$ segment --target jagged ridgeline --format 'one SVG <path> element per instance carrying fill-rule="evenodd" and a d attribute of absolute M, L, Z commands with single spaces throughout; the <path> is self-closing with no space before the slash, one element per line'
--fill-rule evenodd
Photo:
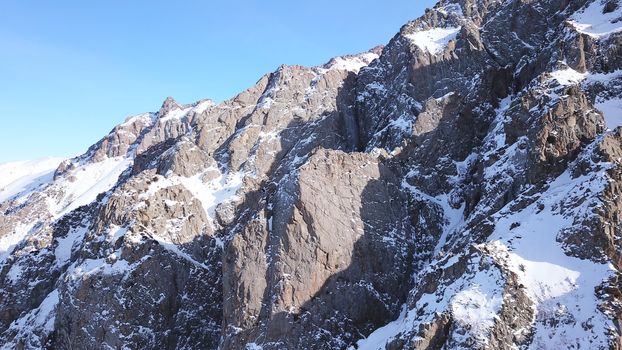
<path fill-rule="evenodd" d="M 282 66 L 233 99 L 217 104 L 207 100 L 184 106 L 168 98 L 158 112 L 130 117 L 82 155 L 71 159 L 0 164 L 0 343 L 7 349 L 543 349 L 620 349 L 621 340 L 622 130 L 622 4 L 617 0 L 506 0 L 455 0 L 442 1 L 420 18 L 405 25 L 387 45 L 359 55 L 337 57 L 320 67 Z"/>

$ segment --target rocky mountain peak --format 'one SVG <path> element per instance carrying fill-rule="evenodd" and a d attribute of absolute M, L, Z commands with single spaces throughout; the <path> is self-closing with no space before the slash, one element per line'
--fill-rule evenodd
<path fill-rule="evenodd" d="M 181 105 L 177 103 L 173 97 L 169 96 L 163 101 L 162 105 L 157 114 L 160 116 L 163 116 L 174 110 L 180 110 L 184 108 Z"/>
<path fill-rule="evenodd" d="M 388 44 L 365 53 L 337 57 L 320 67 L 281 66 L 232 99 L 216 104 L 206 99 L 184 106 L 167 97 L 159 111 L 130 117 L 82 155 L 69 161 L 0 165 L 0 278 L 0 341 L 4 348 L 287 349 L 619 349 L 622 345 L 620 285 L 622 261 L 622 57 L 622 11 L 617 0 L 539 1 L 460 0 L 442 1 L 419 18 L 405 24 Z"/>

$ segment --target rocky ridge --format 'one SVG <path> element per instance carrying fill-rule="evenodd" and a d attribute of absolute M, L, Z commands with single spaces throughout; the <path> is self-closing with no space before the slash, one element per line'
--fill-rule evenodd
<path fill-rule="evenodd" d="M 621 266 L 622 114 L 622 5 L 617 1 L 442 0 L 420 18 L 405 25 L 387 45 L 362 54 L 335 58 L 320 67 L 282 66 L 230 100 L 217 104 L 207 99 L 185 106 L 168 97 L 158 112 L 130 117 L 82 155 L 57 164 L 51 161 L 20 173 L 3 164 L 0 173 L 8 174 L 0 192 L 0 337 L 3 348 L 340 349 L 408 349 L 621 348 L 619 270 Z"/>

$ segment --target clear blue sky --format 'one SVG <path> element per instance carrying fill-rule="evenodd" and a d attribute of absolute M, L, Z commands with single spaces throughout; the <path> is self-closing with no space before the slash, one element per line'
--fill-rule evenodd
<path fill-rule="evenodd" d="M 83 151 L 130 115 L 157 110 L 166 96 L 172 96 L 184 104 L 205 98 L 221 101 L 254 84 L 260 76 L 275 69 L 280 64 L 318 65 L 337 55 L 364 51 L 378 44 L 385 44 L 409 20 L 417 17 L 436 0 L 364 0 L 268 1 L 251 0 L 185 1 L 51 1 L 5 0 L 0 11 L 0 162 L 54 156 L 70 156 Z"/>

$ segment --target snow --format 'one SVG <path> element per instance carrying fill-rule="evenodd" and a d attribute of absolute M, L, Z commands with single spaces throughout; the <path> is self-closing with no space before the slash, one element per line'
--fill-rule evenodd
<path fill-rule="evenodd" d="M 213 101 L 209 100 L 205 100 L 200 102 L 199 102 L 196 106 L 192 108 L 192 112 L 199 114 L 203 113 L 204 112 L 209 108 L 215 106 L 215 104 Z"/>
<path fill-rule="evenodd" d="M 18 282 L 21 277 L 23 271 L 23 267 L 19 261 L 18 261 L 12 265 L 7 275 L 12 282 Z"/>
<path fill-rule="evenodd" d="M 595 104 L 595 107 L 600 110 L 603 114 L 608 129 L 612 130 L 619 126 L 622 126 L 622 98 L 614 98 L 600 101 Z"/>
<path fill-rule="evenodd" d="M 255 343 L 247 343 L 245 347 L 245 350 L 263 350 L 263 347 Z"/>
<path fill-rule="evenodd" d="M 56 318 L 55 310 L 59 302 L 59 292 L 55 289 L 47 295 L 45 299 L 40 303 L 38 307 L 33 309 L 11 323 L 10 328 L 13 331 L 17 334 L 15 339 L 18 339 L 25 333 L 31 332 L 39 334 L 43 331 L 47 333 L 54 331 L 55 316 Z M 11 349 L 15 348 L 14 343 L 8 342 L 0 346 L 0 349 Z"/>
<path fill-rule="evenodd" d="M 373 82 L 371 83 L 366 85 L 365 88 L 367 90 L 375 90 L 381 93 L 386 93 L 387 91 L 386 87 L 381 83 L 377 82 Z"/>
<path fill-rule="evenodd" d="M 360 70 L 362 68 L 369 65 L 373 60 L 379 57 L 376 53 L 367 52 L 359 55 L 346 57 L 338 57 L 333 60 L 333 62 L 328 69 L 340 70 L 344 70 L 353 72 L 358 73 Z"/>
<path fill-rule="evenodd" d="M 460 227 L 464 222 L 464 214 L 465 204 L 462 202 L 459 208 L 453 208 L 450 203 L 450 198 L 448 194 L 443 194 L 433 197 L 425 193 L 418 188 L 409 184 L 406 179 L 414 175 L 413 170 L 406 175 L 401 184 L 401 187 L 413 194 L 414 197 L 437 205 L 443 210 L 444 224 L 443 231 L 435 249 L 434 254 L 437 255 L 445 244 L 448 234 L 449 235 Z"/>
<path fill-rule="evenodd" d="M 487 144 L 490 143 L 494 145 L 494 151 L 498 150 L 505 146 L 506 140 L 506 136 L 504 132 L 504 126 L 505 114 L 510 107 L 514 95 L 510 95 L 505 98 L 499 102 L 499 107 L 495 111 L 496 117 L 494 121 L 494 128 L 486 138 L 485 140 Z"/>
<path fill-rule="evenodd" d="M 407 134 L 412 133 L 412 117 L 406 114 L 402 114 L 399 118 L 392 120 L 382 129 L 378 131 L 374 134 L 374 137 L 378 137 L 383 134 L 391 130 L 395 130 L 402 133 Z"/>
<path fill-rule="evenodd" d="M 622 77 L 622 70 L 618 70 L 608 73 L 593 73 L 591 72 L 581 73 L 567 66 L 565 61 L 561 61 L 560 64 L 564 65 L 564 68 L 553 71 L 549 73 L 550 76 L 550 80 L 556 80 L 559 84 L 564 86 L 582 83 L 587 85 L 597 83 L 606 84 Z"/>
<path fill-rule="evenodd" d="M 190 178 L 180 177 L 179 179 L 184 186 L 197 198 L 201 201 L 204 209 L 211 219 L 213 218 L 215 209 L 218 204 L 228 201 L 233 199 L 237 191 L 242 185 L 243 173 L 234 173 L 227 175 L 222 175 L 206 184 L 204 184 L 199 175 Z"/>
<path fill-rule="evenodd" d="M 146 193 L 142 194 L 139 198 L 143 200 L 154 194 L 161 189 L 177 185 L 181 185 L 187 189 L 196 198 L 200 201 L 205 212 L 210 219 L 214 218 L 216 208 L 219 204 L 233 200 L 238 190 L 243 184 L 244 173 L 239 172 L 228 174 L 221 174 L 216 178 L 206 182 L 202 180 L 204 173 L 200 173 L 192 177 L 170 176 L 167 178 L 162 178 L 158 181 L 152 183 Z M 214 170 L 214 168 L 207 168 L 206 172 Z"/>
<path fill-rule="evenodd" d="M 417 329 L 435 319 L 440 312 L 450 311 L 455 322 L 462 330 L 452 332 L 451 337 L 460 342 L 469 337 L 480 343 L 486 343 L 489 331 L 496 321 L 503 304 L 504 277 L 495 266 L 503 266 L 516 274 L 519 283 L 525 287 L 526 295 L 532 300 L 535 313 L 533 342 L 529 345 L 531 349 L 583 348 L 607 348 L 608 332 L 613 326 L 612 321 L 597 308 L 602 301 L 595 295 L 595 289 L 615 271 L 610 264 L 584 260 L 567 255 L 561 234 L 567 229 L 579 227 L 574 218 L 588 218 L 600 204 L 599 196 L 609 181 L 605 171 L 610 165 L 606 163 L 594 163 L 594 172 L 575 178 L 571 177 L 573 165 L 564 173 L 549 183 L 536 201 L 520 210 L 510 204 L 493 216 L 495 230 L 478 251 L 482 252 L 482 259 L 493 259 L 494 264 L 470 277 L 468 273 L 446 286 L 442 282 L 433 294 L 425 294 L 395 320 L 373 332 L 369 337 L 358 342 L 358 349 L 383 349 L 391 339 Z M 442 255 L 448 233 L 459 233 L 463 228 L 462 211 L 449 205 L 451 197 L 447 195 L 432 197 L 404 180 L 401 186 L 417 197 L 442 207 L 445 218 L 445 226 L 434 253 L 438 257 Z M 500 101 L 493 129 L 486 140 L 486 147 L 493 152 L 504 146 L 503 123 L 514 96 Z M 520 139 L 505 150 L 505 154 L 486 171 L 486 178 L 494 182 L 495 174 L 503 173 L 515 166 L 513 156 L 518 150 Z M 454 255 L 445 259 L 439 259 L 414 277 L 415 282 L 430 271 L 451 266 L 461 257 Z M 600 140 L 595 140 L 582 154 L 577 162 L 589 160 Z M 613 111 L 619 115 L 621 105 L 619 100 L 610 100 Z M 587 75 L 590 80 L 603 80 L 602 75 Z M 417 170 L 412 170 L 406 177 L 418 175 Z M 529 332 L 531 329 L 520 329 L 516 332 Z M 475 263 L 471 257 L 471 266 Z"/>
<path fill-rule="evenodd" d="M 403 132 L 404 133 L 411 133 L 412 131 L 412 121 L 407 119 L 409 117 L 404 115 L 403 115 L 398 118 L 394 120 L 391 121 L 388 126 L 399 130 Z"/>
<path fill-rule="evenodd" d="M 12 233 L 0 237 L 0 263 L 4 261 L 11 253 L 14 247 L 22 241 L 28 234 L 32 229 L 35 223 L 26 224 L 18 223 L 15 227 Z"/>
<path fill-rule="evenodd" d="M 608 83 L 622 77 L 622 69 L 621 69 L 608 73 L 592 73 L 587 76 L 585 82 L 589 84 L 592 83 Z"/>
<path fill-rule="evenodd" d="M 109 226 L 108 232 L 106 236 L 106 241 L 110 243 L 111 246 L 114 246 L 116 242 L 119 238 L 124 237 L 127 232 L 128 234 L 128 228 L 124 227 L 120 227 L 114 224 Z"/>
<path fill-rule="evenodd" d="M 449 92 L 442 96 L 437 98 L 435 98 L 435 102 L 436 101 L 440 103 L 447 100 L 447 99 L 456 94 L 456 93 L 452 91 L 453 92 Z"/>
<path fill-rule="evenodd" d="M 528 293 L 531 299 L 539 303 L 547 300 L 565 295 L 575 289 L 581 275 L 580 272 L 546 261 L 536 261 L 528 260 L 517 254 L 509 250 L 509 248 L 499 241 L 494 241 L 486 245 L 497 254 L 502 254 L 509 258 L 510 267 L 520 275 L 521 281 L 527 288 Z M 554 248 L 560 249 L 557 247 L 549 247 L 547 244 L 547 249 Z"/>
<path fill-rule="evenodd" d="M 596 38 L 605 39 L 610 35 L 622 31 L 622 21 L 619 20 L 622 15 L 622 8 L 620 7 L 609 13 L 603 13 L 605 1 L 595 0 L 587 6 L 584 10 L 573 15 L 569 21 L 570 24 L 578 31 Z"/>
<path fill-rule="evenodd" d="M 173 253 L 196 266 L 205 269 L 210 269 L 210 266 L 204 264 L 196 260 L 190 255 L 180 249 L 178 245 L 175 244 L 168 239 L 164 237 L 157 235 L 152 235 L 152 238 L 160 244 L 163 248 L 172 253 Z"/>
<path fill-rule="evenodd" d="M 64 158 L 46 158 L 38 160 L 15 162 L 0 164 L 0 203 L 18 194 L 33 191 L 41 185 L 51 182 L 55 171 Z"/>
<path fill-rule="evenodd" d="M 170 208 L 175 207 L 179 202 L 167 199 L 165 201 L 165 206 L 169 207 Z"/>
<path fill-rule="evenodd" d="M 482 291 L 483 286 L 477 285 L 472 285 L 471 287 L 456 294 L 452 300 L 451 305 L 451 310 L 453 318 L 460 326 L 468 328 L 471 333 L 475 336 L 475 339 L 485 343 L 488 332 L 494 325 L 503 300 L 501 294 L 497 291 Z"/>
<path fill-rule="evenodd" d="M 571 68 L 567 67 L 567 68 L 559 70 L 554 71 L 550 73 L 552 79 L 556 80 L 559 84 L 565 86 L 570 85 L 577 84 L 586 78 L 589 75 L 586 73 L 581 73 L 576 71 Z"/>
<path fill-rule="evenodd" d="M 98 194 L 108 191 L 116 184 L 121 173 L 127 169 L 133 162 L 132 158 L 114 157 L 116 158 L 107 158 L 102 161 L 94 163 L 88 163 L 78 167 L 68 174 L 76 178 L 70 181 L 67 176 L 56 183 L 64 192 L 63 196 L 59 201 L 53 200 L 49 201 L 51 210 L 55 217 L 60 217 L 81 206 L 89 204 L 95 200 Z"/>
<path fill-rule="evenodd" d="M 414 44 L 420 48 L 432 54 L 437 54 L 441 52 L 445 49 L 449 42 L 455 39 L 461 28 L 462 27 L 450 27 L 446 28 L 435 28 L 403 35 Z"/>
<path fill-rule="evenodd" d="M 36 313 L 35 324 L 42 325 L 45 330 L 50 332 L 54 330 L 54 326 L 55 316 L 53 312 L 59 302 L 59 295 L 58 290 L 55 289 L 49 294 L 46 297 L 40 304 Z"/>
<path fill-rule="evenodd" d="M 409 323 L 407 320 L 407 309 L 404 307 L 400 315 L 397 320 L 377 329 L 365 339 L 358 341 L 356 349 L 361 350 L 384 350 L 386 349 L 385 345 L 403 330 L 407 330 Z M 347 350 L 353 350 L 355 347 L 351 347 Z"/>
<path fill-rule="evenodd" d="M 76 265 L 66 273 L 74 280 L 97 274 L 114 275 L 124 273 L 130 269 L 130 264 L 124 260 L 117 260 L 113 263 L 109 263 L 104 259 L 84 259 L 81 263 Z"/>
<path fill-rule="evenodd" d="M 193 108 L 191 107 L 188 107 L 184 108 L 174 108 L 167 113 L 162 116 L 158 119 L 160 123 L 162 123 L 174 120 L 179 120 L 188 114 Z"/>
<path fill-rule="evenodd" d="M 455 339 L 462 341 L 471 336 L 477 343 L 483 344 L 491 328 L 494 324 L 494 320 L 502 305 L 502 295 L 504 279 L 499 270 L 493 267 L 488 270 L 479 270 L 476 259 L 470 262 L 469 267 L 474 273 L 468 274 L 445 287 L 439 293 L 423 295 L 409 311 L 405 304 L 399 318 L 376 330 L 366 338 L 357 342 L 357 350 L 385 350 L 387 343 L 401 334 L 406 334 L 422 325 L 430 322 L 438 316 L 438 312 L 449 308 L 458 326 L 451 335 Z"/>
<path fill-rule="evenodd" d="M 126 127 L 131 125 L 132 124 L 140 121 L 145 123 L 146 124 L 150 124 L 152 123 L 155 116 L 153 113 L 142 113 L 142 114 L 131 116 L 125 119 L 124 123 L 120 124 L 119 127 Z"/>
<path fill-rule="evenodd" d="M 264 142 L 276 141 L 280 140 L 279 133 L 280 135 L 280 131 L 273 131 L 267 132 L 261 131 L 259 134 L 259 138 Z"/>
<path fill-rule="evenodd" d="M 598 348 L 600 344 L 605 348 L 606 338 L 605 333 L 611 322 L 598 310 L 599 301 L 594 292 L 595 288 L 613 272 L 608 264 L 603 264 L 568 256 L 558 242 L 558 235 L 564 228 L 576 226 L 573 217 L 586 217 L 598 202 L 597 195 L 606 187 L 607 179 L 604 170 L 576 178 L 572 178 L 568 170 L 551 183 L 548 190 L 542 194 L 539 200 L 524 209 L 517 212 L 508 211 L 500 214 L 494 233 L 490 237 L 487 245 L 501 261 L 505 262 L 518 276 L 535 305 L 537 313 L 534 340 L 530 348 L 564 348 L 568 346 L 568 342 L 577 343 L 580 348 Z M 555 326 L 551 326 L 551 319 L 572 319 L 572 322 L 560 322 Z M 591 325 L 589 330 L 584 329 L 582 325 Z M 511 228 L 514 223 L 521 223 L 518 227 Z M 562 212 L 562 208 L 574 208 Z M 575 203 L 582 203 L 575 209 Z"/>
<path fill-rule="evenodd" d="M 72 229 L 65 237 L 60 238 L 56 238 L 58 243 L 55 249 L 56 264 L 61 267 L 65 263 L 70 260 L 71 255 L 73 246 L 76 242 L 80 242 L 86 233 L 87 229 L 82 227 L 76 229 Z"/>
<path fill-rule="evenodd" d="M 124 237 L 124 241 L 127 242 L 134 244 L 132 245 L 137 245 L 142 243 L 143 239 L 143 237 L 140 233 L 136 233 L 128 230 L 125 234 Z"/>
<path fill-rule="evenodd" d="M 460 16 L 464 16 L 461 6 L 458 4 L 447 4 L 447 5 L 437 8 L 437 11 L 444 15 L 444 16 L 448 16 L 450 14 L 454 14 Z"/>
<path fill-rule="evenodd" d="M 619 97 L 612 97 L 602 93 L 596 96 L 595 107 L 602 112 L 608 129 L 612 130 L 622 125 L 622 99 Z M 619 79 L 622 78 L 622 69 L 607 73 L 594 73 L 586 74 L 583 84 L 589 88 L 590 84 L 604 85 L 604 92 L 610 91 L 612 86 L 619 84 Z"/>
<path fill-rule="evenodd" d="M 273 98 L 268 96 L 269 95 L 263 95 L 257 105 L 257 108 L 264 109 L 269 109 L 274 102 L 274 100 Z"/>

